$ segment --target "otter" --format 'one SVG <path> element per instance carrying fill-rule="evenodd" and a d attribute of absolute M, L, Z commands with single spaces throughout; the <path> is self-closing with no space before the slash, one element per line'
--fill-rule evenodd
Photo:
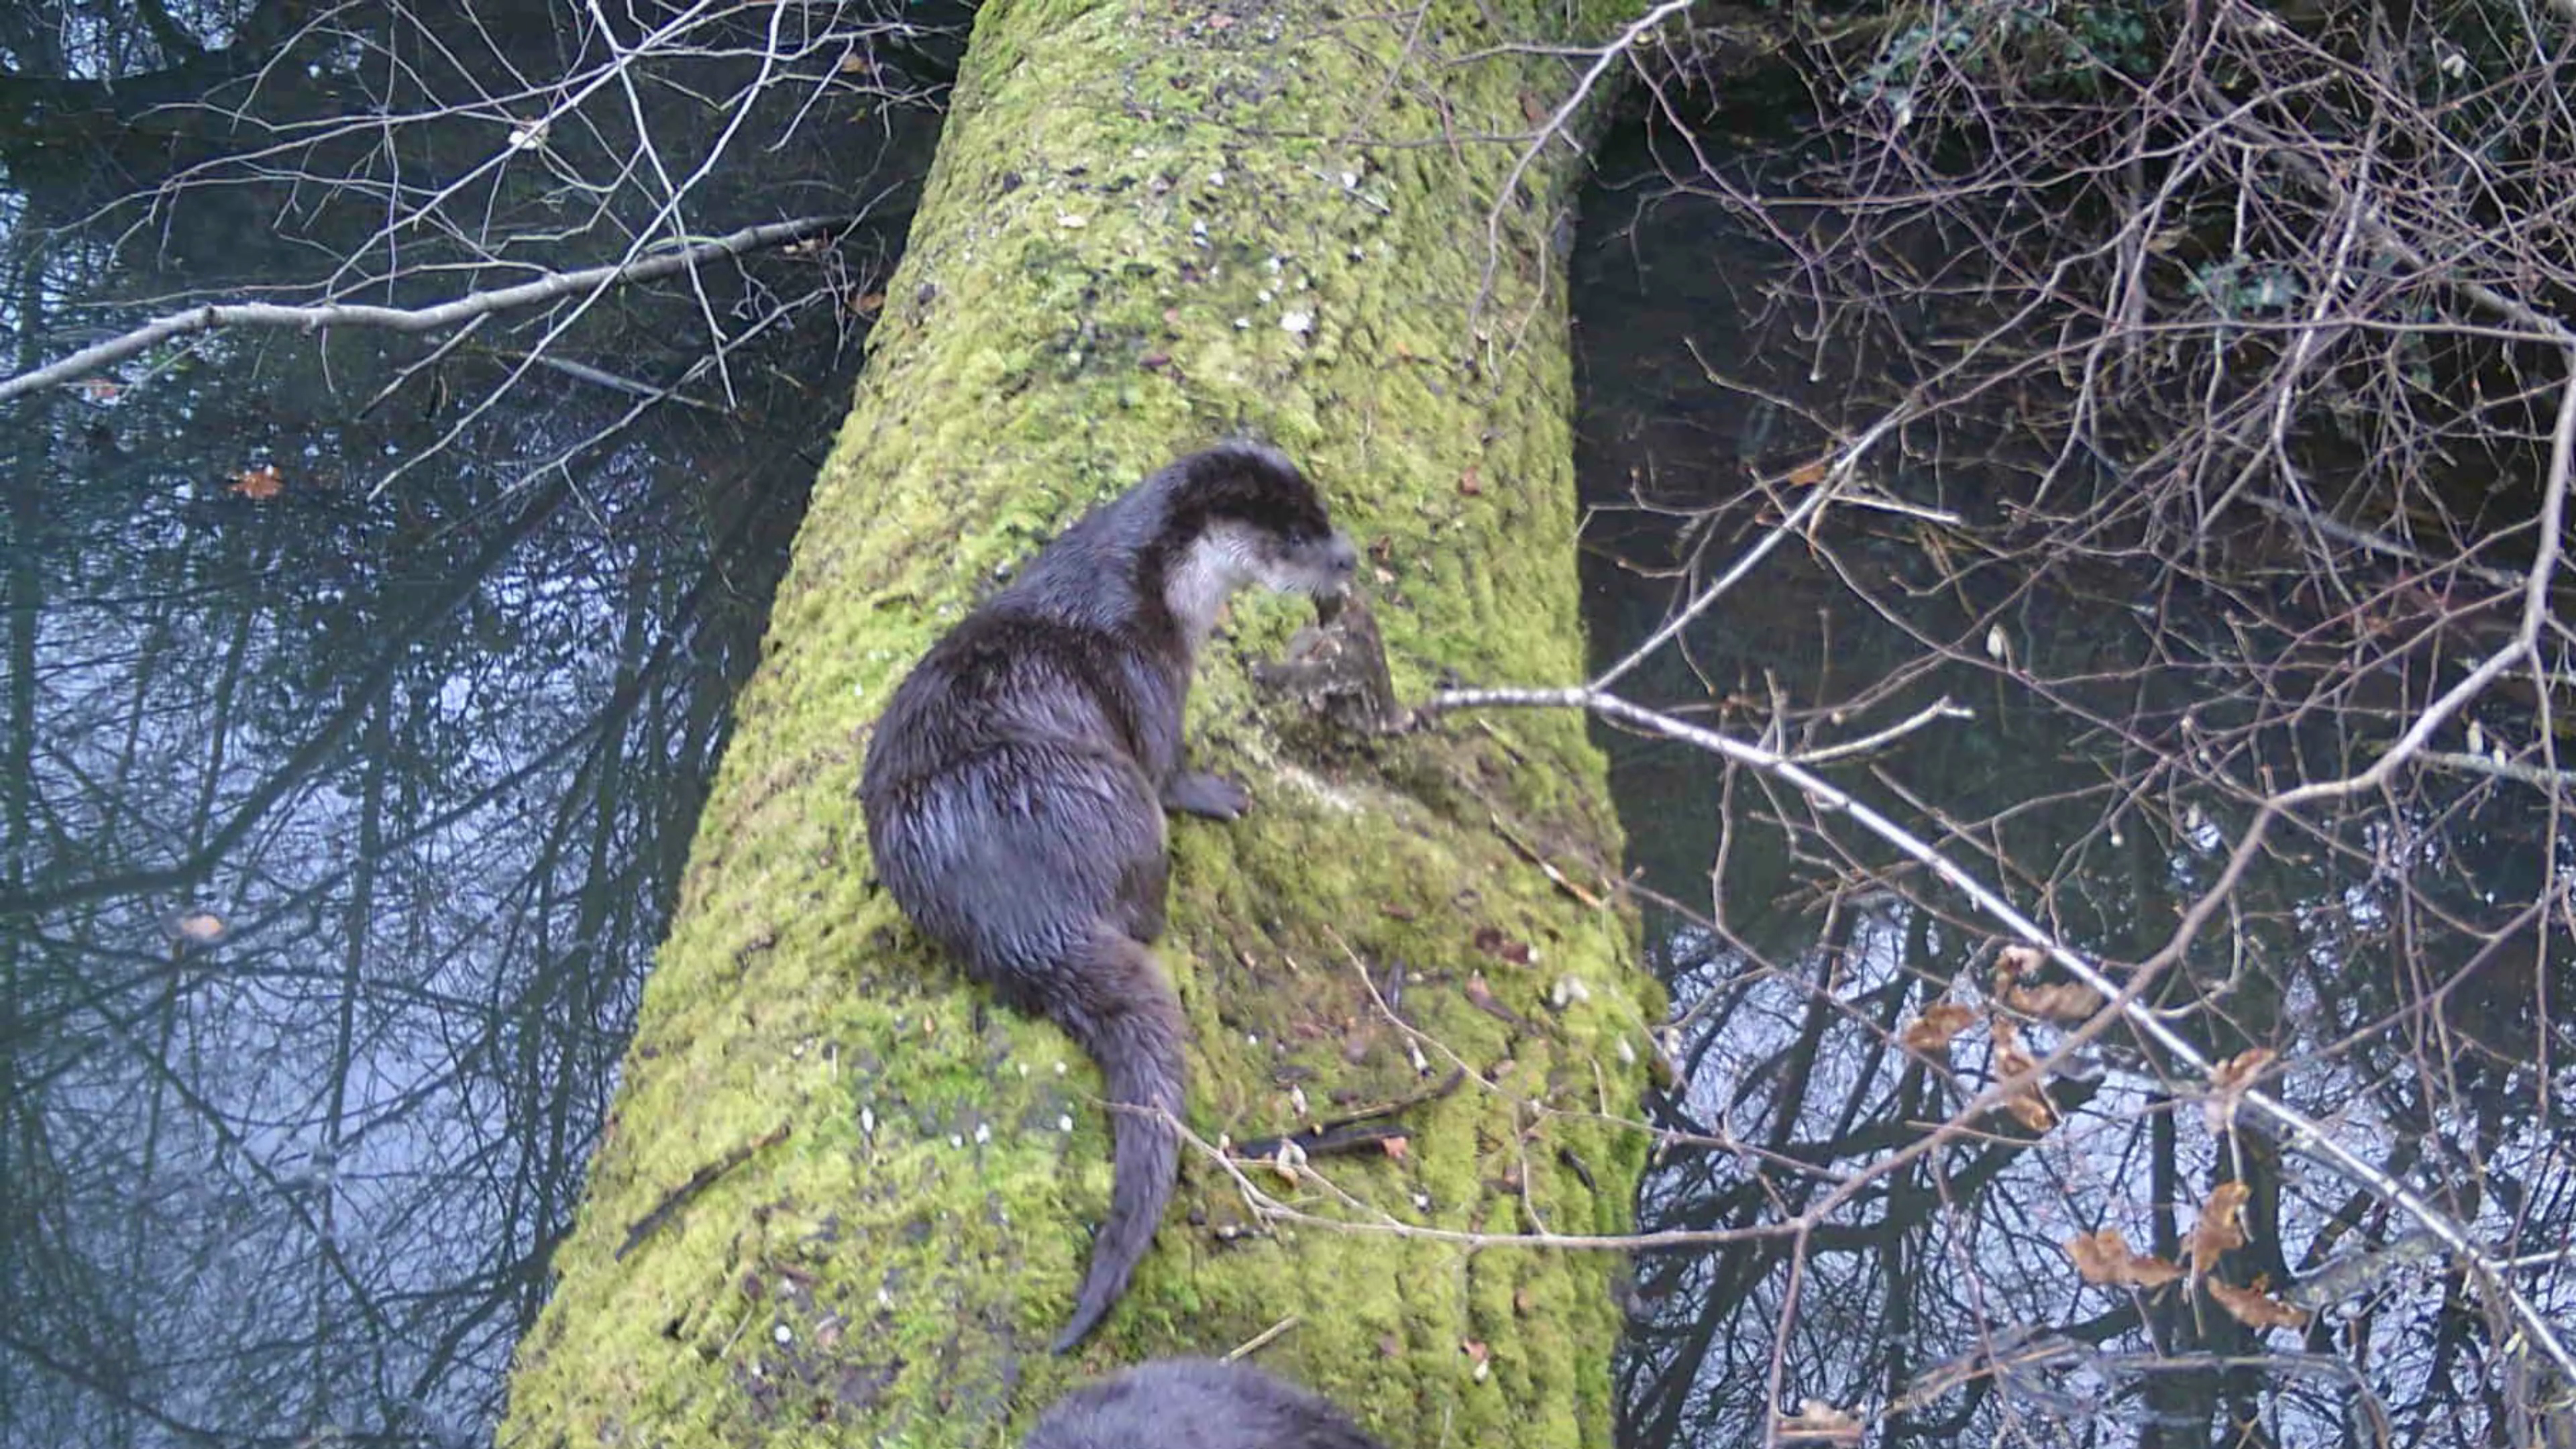
<path fill-rule="evenodd" d="M 1154 1361 L 1071 1391 L 1045 1411 L 1022 1449 L 1235 1449 L 1383 1449 L 1383 1445 L 1326 1400 L 1247 1365 L 1200 1360 Z"/>
<path fill-rule="evenodd" d="M 1183 768 L 1182 719 L 1196 659 L 1226 599 L 1245 584 L 1333 599 L 1347 589 L 1358 559 L 1307 478 L 1280 452 L 1237 441 L 1181 458 L 1076 522 L 930 649 L 894 692 L 867 750 L 859 794 L 879 876 L 905 915 L 1013 1008 L 1050 1017 L 1099 1063 L 1112 1109 L 1114 1191 L 1070 1320 L 1052 1347 L 1061 1354 L 1080 1341 L 1119 1297 L 1149 1245 L 1173 1189 L 1184 1073 L 1180 1003 L 1147 945 L 1163 932 L 1168 872 L 1165 809 L 1231 821 L 1250 805 L 1236 781 Z"/>

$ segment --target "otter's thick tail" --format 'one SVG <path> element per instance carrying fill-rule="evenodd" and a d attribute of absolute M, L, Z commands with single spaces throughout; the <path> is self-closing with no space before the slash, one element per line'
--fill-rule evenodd
<path fill-rule="evenodd" d="M 1111 1209 L 1096 1239 L 1074 1313 L 1052 1347 L 1059 1354 L 1075 1346 L 1121 1296 L 1150 1245 L 1172 1193 L 1177 1165 L 1177 1123 L 1184 1106 L 1183 1020 L 1178 1001 L 1151 953 L 1139 941 L 1103 928 L 1074 973 L 1075 987 L 1048 1005 L 1052 1015 L 1101 1066 L 1111 1110 L 1114 1180 Z"/>

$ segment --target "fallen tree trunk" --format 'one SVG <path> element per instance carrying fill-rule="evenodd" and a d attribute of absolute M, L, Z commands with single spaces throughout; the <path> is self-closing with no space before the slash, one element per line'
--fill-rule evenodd
<path fill-rule="evenodd" d="M 1562 12 L 1532 3 L 1345 19 L 1323 5 L 1228 8 L 1001 0 L 981 11 L 934 170 L 853 411 L 821 477 L 713 795 L 552 1300 L 520 1351 L 503 1444 L 638 1442 L 996 1444 L 1077 1376 L 1153 1355 L 1222 1352 L 1283 1323 L 1261 1361 L 1328 1394 L 1395 1446 L 1605 1444 L 1616 1313 L 1609 1255 L 1392 1234 L 1389 1222 L 1470 1235 L 1624 1231 L 1645 1137 L 1630 1126 L 1655 991 L 1632 967 L 1633 922 L 1601 901 L 1619 855 L 1599 758 L 1573 716 L 1452 724 L 1392 739 L 1353 739 L 1255 693 L 1244 664 L 1279 650 L 1297 606 L 1248 600 L 1208 653 L 1191 719 L 1197 762 L 1247 780 L 1255 811 L 1235 826 L 1175 821 L 1172 928 L 1159 947 L 1191 1017 L 1191 1130 L 1208 1142 L 1273 1137 L 1416 1097 L 1365 1154 L 1315 1158 L 1316 1175 L 1247 1169 L 1265 1193 L 1308 1214 L 1380 1226 L 1337 1229 L 1261 1211 L 1221 1164 L 1185 1147 L 1181 1189 L 1135 1285 L 1074 1361 L 1047 1359 L 1108 1197 L 1106 1127 L 1091 1066 L 1052 1028 L 995 1006 L 908 929 L 872 878 L 854 788 L 870 721 L 910 662 L 992 579 L 1077 513 L 1184 449 L 1240 429 L 1267 436 L 1307 467 L 1357 540 L 1399 691 L 1419 695 L 1438 677 L 1543 682 L 1580 676 L 1564 295 L 1549 246 L 1572 181 L 1562 144 L 1530 166 L 1490 232 L 1488 207 L 1524 154 L 1511 142 L 1565 90 L 1565 64 L 1510 54 L 1446 61 L 1503 41 L 1557 41 Z"/>

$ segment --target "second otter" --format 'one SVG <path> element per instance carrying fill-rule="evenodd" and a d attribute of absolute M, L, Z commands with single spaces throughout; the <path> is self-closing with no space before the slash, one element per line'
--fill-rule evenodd
<path fill-rule="evenodd" d="M 1076 1344 L 1118 1298 L 1149 1245 L 1172 1190 L 1183 1096 L 1182 1013 L 1147 944 L 1163 931 L 1168 870 L 1165 808 L 1232 820 L 1249 804 L 1239 784 L 1183 769 L 1182 718 L 1196 657 L 1227 597 L 1247 583 L 1326 597 L 1342 592 L 1358 560 L 1308 480 L 1279 452 L 1236 442 L 1181 458 L 1078 521 L 935 645 L 896 690 L 869 745 L 860 792 L 876 868 L 903 912 L 1013 1006 L 1052 1018 L 1099 1062 L 1113 1110 L 1114 1196 L 1057 1352 Z"/>
<path fill-rule="evenodd" d="M 1059 1399 L 1038 1421 L 1021 1449 L 1330 1449 L 1384 1449 L 1335 1404 L 1246 1364 L 1199 1360 L 1158 1360 L 1076 1389 Z"/>

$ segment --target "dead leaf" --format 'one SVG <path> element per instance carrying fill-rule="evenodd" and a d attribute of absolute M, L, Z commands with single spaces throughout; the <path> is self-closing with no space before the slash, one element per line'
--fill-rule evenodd
<path fill-rule="evenodd" d="M 1532 952 L 1527 944 L 1509 937 L 1497 927 L 1489 925 L 1477 928 L 1471 940 L 1478 950 L 1514 965 L 1529 965 Z"/>
<path fill-rule="evenodd" d="M 1950 1002 L 1940 1002 L 1928 1007 L 1903 1029 L 1900 1040 L 1906 1048 L 1929 1055 L 1942 1054 L 1957 1035 L 1975 1022 L 1977 1013 L 1966 1006 Z"/>
<path fill-rule="evenodd" d="M 886 301 L 886 294 L 882 291 L 871 291 L 862 294 L 852 301 L 852 313 L 862 316 L 873 316 L 881 311 Z"/>
<path fill-rule="evenodd" d="M 1380 1146 L 1386 1157 L 1399 1161 L 1405 1160 L 1409 1149 L 1409 1139 L 1400 1135 L 1381 1139 Z"/>
<path fill-rule="evenodd" d="M 1466 469 L 1458 484 L 1458 490 L 1462 495 L 1472 497 L 1481 495 L 1482 488 L 1477 468 L 1472 465 Z"/>
<path fill-rule="evenodd" d="M 2309 1316 L 2306 1311 L 2282 1302 L 2263 1291 L 2266 1280 L 2258 1278 L 2254 1287 L 2240 1287 L 2215 1279 L 2208 1280 L 2206 1285 L 2212 1297 L 2242 1324 L 2255 1329 L 2303 1327 Z"/>
<path fill-rule="evenodd" d="M 2230 1131 L 2243 1098 L 2278 1055 L 2268 1047 L 2254 1047 L 2213 1066 L 2208 1076 L 2213 1091 L 2203 1102 L 2205 1123 L 2214 1134 Z"/>
<path fill-rule="evenodd" d="M 2251 1191 L 2241 1180 L 2221 1183 L 2204 1203 L 2187 1239 L 2195 1277 L 2207 1278 L 2223 1253 L 2245 1245 L 2248 1240 L 2243 1227 L 2242 1213 Z"/>
<path fill-rule="evenodd" d="M 2066 1024 L 2076 1024 L 2087 1020 L 2102 1008 L 2107 998 L 2090 986 L 2077 981 L 2040 986 L 2014 984 L 2005 989 L 2003 999 L 2008 1008 L 2036 1018 Z"/>
<path fill-rule="evenodd" d="M 1991 1068 L 1997 1080 L 2008 1080 L 2034 1071 L 2039 1063 L 2021 1045 L 2018 1028 L 2007 1019 L 1998 1017 L 1991 1020 L 1991 1034 L 1995 1044 Z M 2005 1101 L 2004 1109 L 2031 1132 L 2045 1132 L 2056 1124 L 2058 1116 L 2036 1080 Z"/>
<path fill-rule="evenodd" d="M 2023 943 L 2003 947 L 1997 954 L 1995 971 L 1999 981 L 2010 982 L 2037 970 L 2046 960 L 2045 952 Z"/>
<path fill-rule="evenodd" d="M 120 397 L 123 390 L 123 385 L 108 379 L 96 378 L 82 381 L 79 386 L 84 396 L 94 402 L 111 402 Z"/>
<path fill-rule="evenodd" d="M 2044 1133 L 2057 1124 L 2058 1118 L 2053 1106 L 2040 1091 L 2031 1089 L 2017 1095 L 2004 1103 L 2005 1110 L 2027 1129 L 2035 1133 Z"/>
<path fill-rule="evenodd" d="M 1828 474 L 1828 462 L 1824 459 L 1816 459 L 1803 464 L 1791 471 L 1786 478 L 1786 483 L 1792 486 L 1806 487 L 1821 483 Z"/>
<path fill-rule="evenodd" d="M 1301 1177 L 1300 1170 L 1307 1160 L 1307 1155 L 1298 1144 L 1290 1140 L 1282 1140 L 1269 1162 L 1270 1166 L 1284 1182 L 1292 1186 L 1297 1185 Z"/>
<path fill-rule="evenodd" d="M 1781 1417 L 1775 1421 L 1775 1438 L 1782 1441 L 1796 1440 L 1835 1442 L 1856 1442 L 1861 1436 L 1861 1425 L 1852 1414 L 1815 1399 L 1803 1400 L 1800 1410 L 1796 1415 Z"/>
<path fill-rule="evenodd" d="M 2210 1076 L 2213 1085 L 2223 1090 L 2242 1093 L 2278 1055 L 2272 1048 L 2255 1046 L 2212 1068 Z"/>
<path fill-rule="evenodd" d="M 221 917 L 212 912 L 201 910 L 192 910 L 181 913 L 171 922 L 174 934 L 198 944 L 210 943 L 221 939 L 227 930 L 226 925 Z"/>
<path fill-rule="evenodd" d="M 2091 1284 L 2149 1289 L 2174 1281 L 2184 1276 L 2181 1267 L 2156 1256 L 2134 1252 L 2117 1229 L 2105 1229 L 2095 1233 L 2082 1235 L 2063 1246 L 2073 1260 L 2081 1279 Z"/>
<path fill-rule="evenodd" d="M 282 489 L 282 476 L 273 464 L 262 464 L 238 473 L 231 484 L 231 491 L 255 501 L 262 501 L 275 497 Z"/>
<path fill-rule="evenodd" d="M 2032 1069 L 2037 1063 L 2022 1045 L 2018 1025 L 2003 1017 L 1990 1020 L 1989 1034 L 1994 1046 L 1993 1071 L 1998 1078 L 2006 1078 Z"/>

